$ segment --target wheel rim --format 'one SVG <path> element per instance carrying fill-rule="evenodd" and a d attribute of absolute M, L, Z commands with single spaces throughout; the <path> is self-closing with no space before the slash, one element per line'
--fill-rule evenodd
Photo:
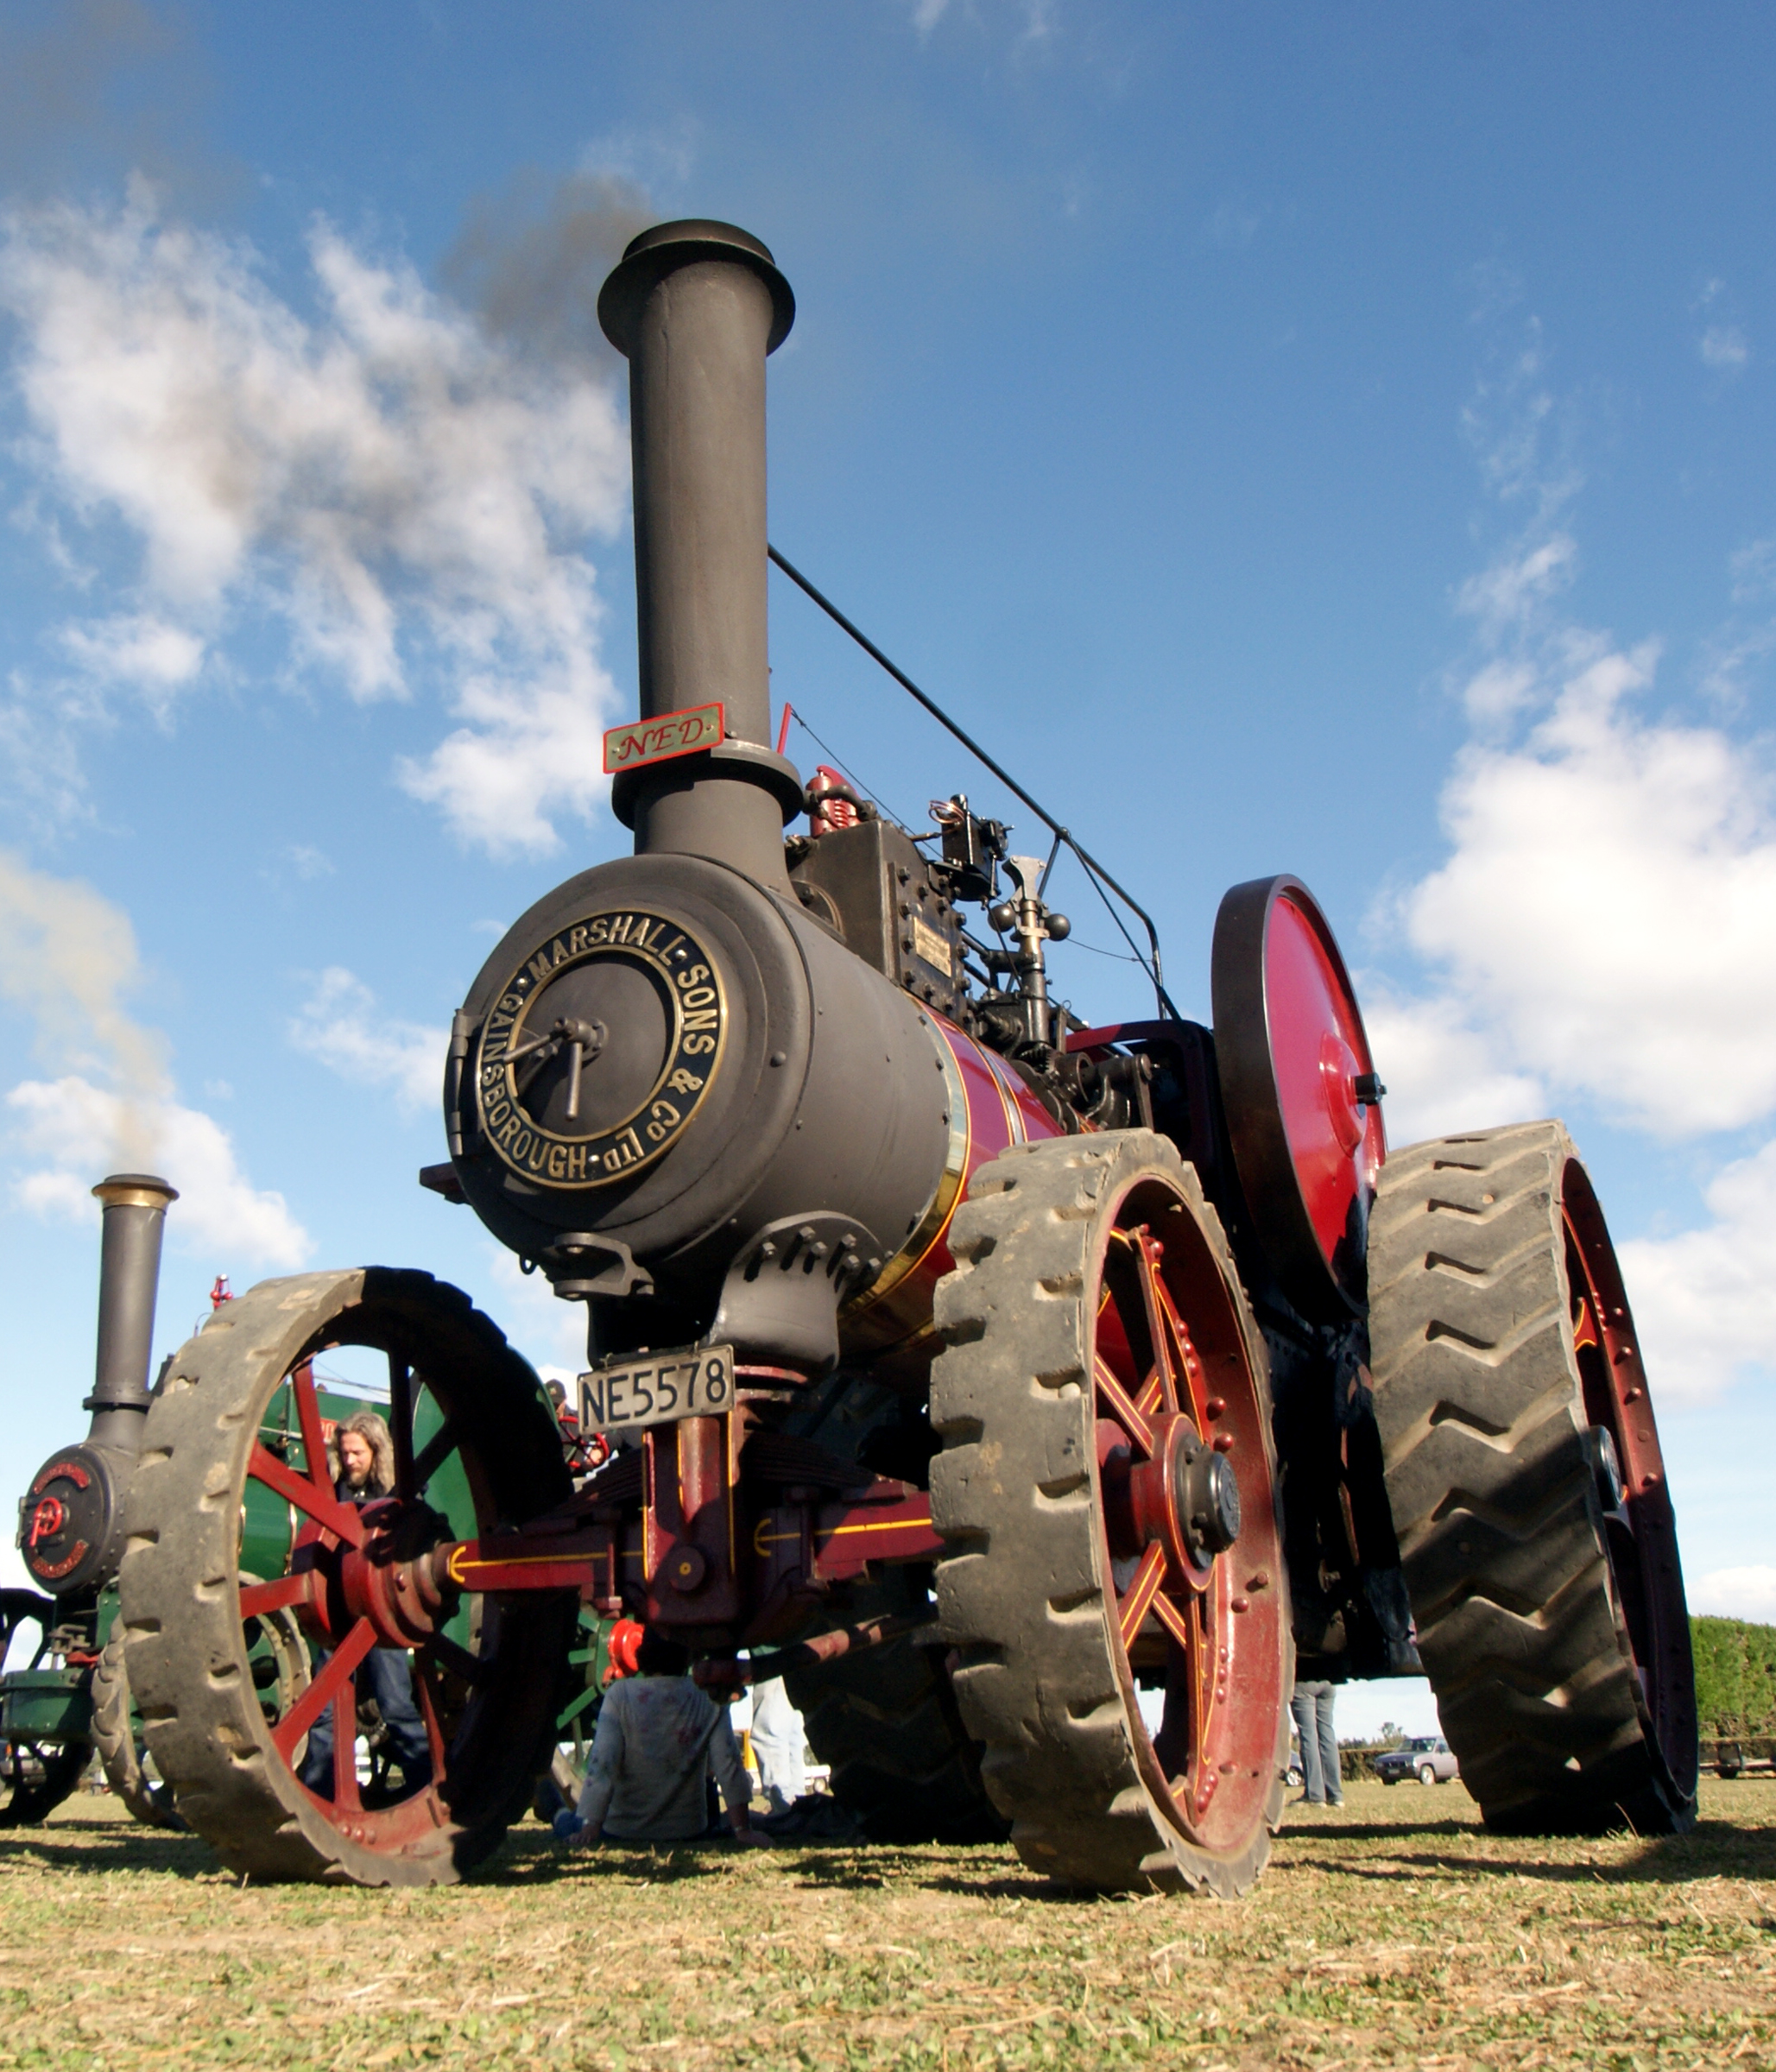
<path fill-rule="evenodd" d="M 1261 1391 L 1229 1296 L 1188 1207 L 1163 1180 L 1147 1179 L 1130 1189 L 1109 1221 L 1098 1264 L 1093 1372 L 1099 1508 L 1104 1542 L 1105 1608 L 1137 1762 L 1157 1807 L 1190 1842 L 1219 1854 L 1236 1849 L 1262 1819 L 1276 1780 L 1276 1724 L 1285 1702 L 1282 1571 Z M 1148 1732 L 1136 1692 L 1158 1682 L 1165 1695 L 1158 1732 Z"/>
<path fill-rule="evenodd" d="M 1639 1344 L 1615 1251 L 1587 1176 L 1577 1159 L 1571 1159 L 1562 1178 L 1562 1214 L 1571 1321 L 1585 1414 L 1593 1433 L 1608 1435 L 1594 1462 L 1609 1570 L 1640 1682 L 1642 1707 L 1659 1755 L 1681 1791 L 1694 1793 L 1697 1729 L 1691 1639 L 1672 1502 Z"/>

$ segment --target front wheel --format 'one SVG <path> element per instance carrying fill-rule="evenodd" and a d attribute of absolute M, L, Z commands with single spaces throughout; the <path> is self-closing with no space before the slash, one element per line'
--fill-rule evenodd
<path fill-rule="evenodd" d="M 932 1421 L 945 1446 L 932 1467 L 932 1521 L 950 1549 L 935 1577 L 941 1633 L 960 1652 L 954 1687 L 964 1722 L 985 1746 L 981 1775 L 1024 1861 L 1065 1881 L 1103 1890 L 1191 1886 L 1230 1898 L 1249 1887 L 1267 1859 L 1288 1766 L 1292 1649 L 1274 1466 L 1266 1356 L 1217 1219 L 1172 1145 L 1150 1132 L 1126 1131 L 1021 1146 L 977 1174 L 949 1240 L 957 1268 L 939 1287 L 935 1315 L 946 1346 L 932 1369 Z"/>
<path fill-rule="evenodd" d="M 1427 1764 L 1420 1767 L 1418 1772 L 1418 1780 L 1422 1786 L 1433 1786 L 1438 1780 L 1435 1767 Z"/>
<path fill-rule="evenodd" d="M 366 1269 L 268 1281 L 225 1307 L 175 1355 L 149 1418 L 128 1504 L 120 1590 L 128 1670 L 151 1753 L 184 1817 L 232 1870 L 265 1878 L 416 1886 L 452 1881 L 496 1847 L 548 1762 L 575 1608 L 572 1592 L 461 1597 L 439 1578 L 443 1548 L 518 1526 L 567 1498 L 571 1487 L 555 1424 L 534 1372 L 463 1294 L 423 1273 Z M 371 1348 L 386 1360 L 394 1494 L 360 1510 L 337 1500 L 313 1362 L 340 1347 Z M 402 1788 L 358 1756 L 359 1696 L 374 1696 L 404 1774 Z M 287 1659 L 296 1639 L 308 1659 Z"/>

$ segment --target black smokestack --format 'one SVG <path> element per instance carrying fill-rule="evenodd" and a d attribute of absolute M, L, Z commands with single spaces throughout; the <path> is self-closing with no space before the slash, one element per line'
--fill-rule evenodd
<path fill-rule="evenodd" d="M 765 245 L 743 231 L 722 223 L 693 219 L 656 226 L 633 240 L 601 292 L 598 313 L 607 337 L 629 359 L 641 709 L 643 720 L 722 702 L 729 738 L 716 749 L 622 774 L 613 791 L 613 810 L 635 830 L 637 852 L 673 851 L 712 856 L 787 890 L 781 830 L 801 802 L 794 768 L 771 751 L 767 620 L 765 360 L 790 331 L 794 298 Z"/>
<path fill-rule="evenodd" d="M 95 1386 L 85 1406 L 93 1412 L 87 1443 L 131 1454 L 139 1450 L 143 1419 L 149 1405 L 149 1378 L 165 1212 L 178 1193 L 166 1180 L 149 1175 L 122 1174 L 110 1177 L 92 1190 L 103 1204 L 103 1229 Z"/>

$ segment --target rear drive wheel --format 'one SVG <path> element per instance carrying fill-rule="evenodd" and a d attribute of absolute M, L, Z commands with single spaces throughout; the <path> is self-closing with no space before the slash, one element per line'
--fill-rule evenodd
<path fill-rule="evenodd" d="M 120 1586 L 128 1670 L 152 1754 L 183 1816 L 232 1869 L 266 1878 L 418 1886 L 452 1881 L 496 1847 L 549 1759 L 575 1607 L 571 1592 L 460 1598 L 446 1565 L 451 1544 L 517 1526 L 567 1497 L 571 1488 L 556 1427 L 533 1371 L 464 1295 L 422 1273 L 367 1268 L 266 1282 L 221 1311 L 175 1356 L 149 1415 L 129 1499 Z M 395 1491 L 360 1510 L 337 1501 L 311 1361 L 342 1345 L 376 1349 L 387 1360 Z M 360 1784 L 356 1671 L 362 1665 L 404 1714 L 414 1767 L 402 1796 Z M 262 1645 L 281 1615 L 299 1621 L 315 1663 L 312 1677 Z M 332 1763 L 304 1764 L 324 1715 L 332 1725 Z"/>
<path fill-rule="evenodd" d="M 942 1632 L 961 1652 L 956 1689 L 964 1722 L 987 1745 L 982 1773 L 1025 1861 L 1065 1881 L 1106 1890 L 1190 1886 L 1229 1898 L 1249 1887 L 1266 1861 L 1285 1792 L 1292 1652 L 1275 1489 L 1265 1353 L 1215 1214 L 1169 1142 L 1140 1130 L 1052 1140 L 1010 1151 L 976 1176 L 950 1239 L 957 1269 L 939 1286 L 936 1315 L 946 1344 L 932 1371 L 932 1421 L 945 1446 L 932 1467 L 932 1520 L 951 1550 L 935 1574 Z M 1160 1724 L 1151 1732 L 1140 1703 L 1145 1689 Z"/>
<path fill-rule="evenodd" d="M 1698 1745 L 1689 1631 L 1672 1512 L 1636 1336 L 1608 1229 L 1571 1140 L 1558 1121 L 1539 1121 L 1432 1141 L 1396 1152 L 1384 1168 L 1368 1233 L 1373 1378 L 1389 1494 L 1423 1658 L 1463 1781 L 1492 1828 L 1507 1832 L 1598 1831 L 1626 1822 L 1643 1834 L 1679 1831 L 1693 1821 Z"/>

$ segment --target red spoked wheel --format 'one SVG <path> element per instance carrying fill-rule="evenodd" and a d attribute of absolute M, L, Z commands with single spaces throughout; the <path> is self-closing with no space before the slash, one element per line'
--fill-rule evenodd
<path fill-rule="evenodd" d="M 1360 1312 L 1366 1293 L 1367 1221 L 1386 1148 L 1379 1083 L 1353 988 L 1330 924 L 1305 886 L 1286 875 L 1236 886 L 1224 895 L 1217 919 L 1210 969 L 1217 1064 L 1236 1166 L 1255 1230 L 1288 1298 L 1311 1319 L 1340 1323 Z"/>
<path fill-rule="evenodd" d="M 1128 1131 L 1033 1145 L 1006 1155 L 977 1177 L 951 1237 L 957 1270 L 941 1286 L 937 1315 L 947 1347 L 933 1368 L 932 1415 L 945 1449 L 932 1466 L 932 1519 L 953 1551 L 936 1572 L 941 1627 L 961 1653 L 955 1689 L 965 1723 L 987 1745 L 981 1773 L 1026 1860 L 1063 1879 L 1104 1889 L 1183 1884 L 1236 1895 L 1261 1870 L 1283 1799 L 1292 1655 L 1272 1451 L 1266 1357 L 1216 1217 L 1172 1146 L 1149 1132 Z"/>
<path fill-rule="evenodd" d="M 572 1489 L 554 1422 L 534 1373 L 464 1295 L 424 1275 L 373 1269 L 266 1283 L 226 1307 L 177 1355 L 150 1416 L 128 1511 L 129 1548 L 120 1580 L 129 1673 L 152 1753 L 184 1816 L 233 1867 L 262 1876 L 417 1884 L 452 1880 L 498 1843 L 552 1753 L 559 1685 L 575 1620 L 572 1592 L 465 1599 L 449 1583 L 446 1551 L 454 1541 L 510 1528 L 565 1500 Z M 318 1352 L 343 1346 L 373 1348 L 387 1359 L 395 1492 L 360 1508 L 337 1497 L 311 1361 Z M 376 1699 L 404 1779 L 358 1776 L 359 1700 Z M 294 1620 L 311 1658 L 306 1682 L 265 1641 Z"/>

